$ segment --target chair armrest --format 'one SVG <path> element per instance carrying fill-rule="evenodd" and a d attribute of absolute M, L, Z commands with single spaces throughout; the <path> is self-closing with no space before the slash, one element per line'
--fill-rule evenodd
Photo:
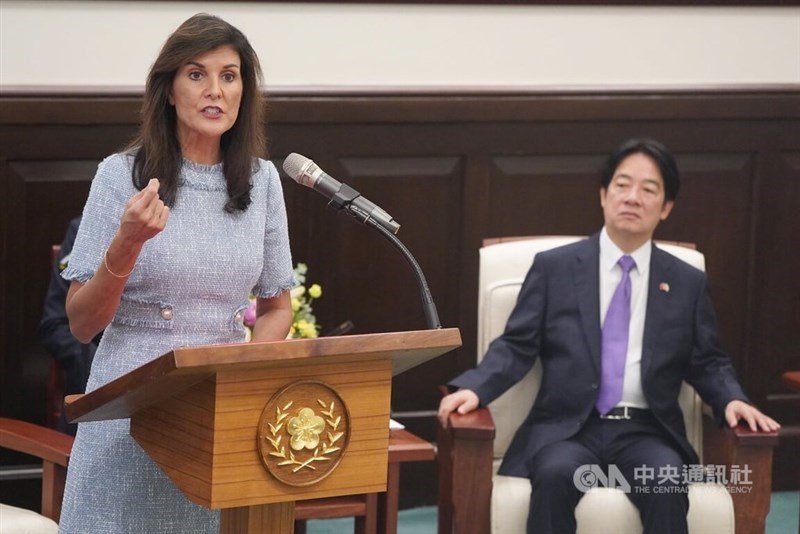
<path fill-rule="evenodd" d="M 495 435 L 495 429 L 491 414 L 487 408 L 480 408 L 467 414 L 452 413 L 448 419 L 446 427 L 439 426 L 437 437 L 437 458 L 439 470 L 439 493 L 438 532 L 442 534 L 455 533 L 464 534 L 489 532 L 492 479 L 493 443 Z"/>
<path fill-rule="evenodd" d="M 731 466 L 736 466 L 743 475 L 743 480 L 730 485 L 732 490 L 731 495 L 734 506 L 736 534 L 762 533 L 765 531 L 766 517 L 769 511 L 772 486 L 772 462 L 773 450 L 778 442 L 778 432 L 755 432 L 741 425 L 735 428 L 717 426 L 711 418 L 704 417 L 704 461 L 705 465 L 724 466 L 726 475 L 732 473 Z"/>
<path fill-rule="evenodd" d="M 19 420 L 0 417 L 0 448 L 5 448 L 31 455 L 55 464 L 66 467 L 68 464 L 74 439 L 72 436 L 38 425 Z"/>
<path fill-rule="evenodd" d="M 43 465 L 41 514 L 57 522 L 59 521 L 66 477 L 66 469 L 68 465 L 74 440 L 72 436 L 44 427 L 16 419 L 0 418 L 0 448 L 4 448 L 35 456 L 42 459 Z"/>
<path fill-rule="evenodd" d="M 454 413 L 450 415 L 448 422 L 449 432 L 455 439 L 484 440 L 494 440 L 495 434 L 495 426 L 490 411 L 486 408 L 479 408 L 467 414 L 463 414 Z"/>
<path fill-rule="evenodd" d="M 749 427 L 740 425 L 734 428 L 724 427 L 723 430 L 729 435 L 728 439 L 734 440 L 737 446 L 775 447 L 778 443 L 778 432 L 753 431 Z"/>

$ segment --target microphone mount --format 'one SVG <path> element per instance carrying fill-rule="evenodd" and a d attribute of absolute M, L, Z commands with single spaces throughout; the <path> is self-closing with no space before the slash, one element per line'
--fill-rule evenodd
<path fill-rule="evenodd" d="M 348 213 L 359 220 L 359 222 L 365 223 L 366 220 L 369 216 L 360 210 L 355 209 L 352 202 L 361 195 L 361 194 L 343 182 L 339 190 L 331 196 L 329 205 L 337 210 L 347 209 Z"/>
<path fill-rule="evenodd" d="M 393 234 L 373 219 L 369 218 L 362 222 L 381 234 L 395 246 L 403 256 L 414 272 L 420 291 L 422 300 L 423 310 L 429 329 L 440 329 L 442 328 L 434 301 L 423 272 L 421 268 L 412 254 L 404 244 Z"/>
<path fill-rule="evenodd" d="M 331 196 L 329 205 L 339 211 L 343 210 L 361 223 L 374 229 L 394 245 L 403 256 L 412 269 L 420 289 L 424 315 L 429 329 L 441 329 L 441 325 L 436 307 L 434 302 L 424 274 L 421 268 L 411 252 L 396 236 L 377 221 L 370 217 L 370 214 L 358 208 L 353 202 L 361 194 L 346 184 L 342 184 L 341 188 Z"/>
<path fill-rule="evenodd" d="M 429 329 L 440 329 L 441 325 L 435 305 L 425 277 L 419 265 L 411 253 L 395 235 L 401 226 L 395 222 L 390 215 L 349 186 L 339 182 L 326 174 L 311 160 L 297 153 L 291 153 L 282 164 L 284 169 L 290 177 L 300 184 L 318 191 L 329 199 L 329 205 L 338 211 L 343 211 L 359 222 L 376 230 L 393 244 L 403 256 L 411 267 L 414 273 L 421 292 L 423 309 Z"/>

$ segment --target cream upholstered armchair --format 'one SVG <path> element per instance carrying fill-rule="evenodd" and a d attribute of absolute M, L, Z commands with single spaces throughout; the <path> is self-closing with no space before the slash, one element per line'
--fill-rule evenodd
<path fill-rule="evenodd" d="M 440 477 L 439 533 L 517 534 L 525 532 L 531 488 L 527 479 L 497 475 L 496 471 L 516 429 L 520 426 L 529 411 L 539 385 L 541 369 L 538 363 L 525 378 L 488 406 L 466 415 L 452 414 L 446 428 L 440 429 L 438 440 Z M 693 484 L 689 490 L 690 506 L 688 521 L 691 534 L 751 534 L 763 532 L 770 499 L 772 449 L 777 442 L 777 433 L 753 433 L 743 428 L 734 430 L 717 428 L 709 417 L 704 415 L 700 397 L 685 383 L 680 396 L 689 440 L 701 456 L 701 461 L 707 465 L 725 465 L 746 466 L 749 470 L 750 491 L 746 493 L 729 493 L 723 485 L 707 483 Z M 537 252 L 573 242 L 582 238 L 570 236 L 504 238 L 486 241 L 480 251 L 477 351 L 479 361 L 492 340 L 501 334 L 514 305 L 523 280 Z M 620 489 L 592 488 L 580 501 L 576 511 L 579 534 L 642 534 L 639 512 Z M 705 269 L 704 255 L 689 245 L 658 243 L 660 247 L 701 270 Z"/>
<path fill-rule="evenodd" d="M 73 440 L 70 436 L 45 427 L 14 419 L 0 418 L 0 448 L 17 451 L 39 458 L 42 462 L 43 473 L 42 488 L 41 513 L 0 503 L 0 531 L 4 534 L 40 534 L 57 533 L 67 467 L 70 457 Z"/>

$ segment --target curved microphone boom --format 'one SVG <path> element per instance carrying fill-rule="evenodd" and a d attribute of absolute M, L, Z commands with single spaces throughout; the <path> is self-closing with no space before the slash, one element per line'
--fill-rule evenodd
<path fill-rule="evenodd" d="M 319 192 L 331 201 L 329 205 L 338 210 L 344 210 L 365 225 L 368 220 L 373 220 L 395 235 L 400 227 L 389 214 L 347 185 L 339 182 L 324 172 L 310 159 L 296 153 L 292 153 L 284 160 L 283 169 L 288 175 L 298 183 Z"/>
<path fill-rule="evenodd" d="M 318 191 L 331 201 L 329 205 L 338 210 L 344 210 L 363 224 L 371 227 L 386 238 L 399 250 L 413 270 L 420 288 L 424 314 L 430 329 L 439 329 L 441 326 L 435 304 L 423 273 L 418 263 L 410 252 L 395 235 L 400 227 L 389 214 L 348 186 L 337 181 L 322 171 L 312 160 L 296 153 L 292 153 L 284 161 L 283 168 L 290 177 L 300 184 Z"/>

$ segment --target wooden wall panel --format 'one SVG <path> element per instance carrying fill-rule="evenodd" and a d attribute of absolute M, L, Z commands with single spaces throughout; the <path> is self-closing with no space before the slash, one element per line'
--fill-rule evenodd
<path fill-rule="evenodd" d="M 490 219 L 487 237 L 510 235 L 517 231 L 521 235 L 588 235 L 597 231 L 602 224 L 602 214 L 599 203 L 597 171 L 602 163 L 602 156 L 565 155 L 555 156 L 540 155 L 536 156 L 501 156 L 494 158 L 493 162 L 496 172 L 490 177 Z"/>
<path fill-rule="evenodd" d="M 676 154 L 684 179 L 673 215 L 658 229 L 657 238 L 695 242 L 706 255 L 710 282 L 720 320 L 721 339 L 753 400 L 785 421 L 800 424 L 800 400 L 783 389 L 779 376 L 783 370 L 800 368 L 800 253 L 796 246 L 800 208 L 800 86 L 732 88 L 535 90 L 405 92 L 401 90 L 271 93 L 268 127 L 270 157 L 278 167 L 291 151 L 313 158 L 329 175 L 354 187 L 397 219 L 402 226 L 398 236 L 412 252 L 427 276 L 443 325 L 460 327 L 465 347 L 395 379 L 391 407 L 411 430 L 433 439 L 436 387 L 475 362 L 478 246 L 485 237 L 533 234 L 590 234 L 601 225 L 597 171 L 606 154 L 626 138 L 647 135 L 661 140 Z M 60 240 L 68 219 L 79 212 L 97 162 L 121 147 L 135 131 L 141 95 L 105 93 L 0 94 L 0 175 L 6 194 L 0 198 L 4 271 L 0 274 L 2 367 L 0 413 L 43 421 L 43 375 L 48 361 L 35 336 L 45 285 L 49 245 Z M 283 177 L 294 258 L 309 265 L 309 281 L 321 283 L 325 292 L 314 308 L 325 329 L 352 319 L 358 332 L 395 331 L 425 327 L 416 281 L 399 253 L 379 234 L 330 209 L 324 197 Z M 798 467 L 785 457 L 775 469 L 776 487 L 797 487 Z M 414 474 L 404 485 L 404 503 L 433 502 Z M 420 478 L 433 477 L 432 467 L 414 466 Z M 797 439 L 780 447 L 797 447 Z"/>
<path fill-rule="evenodd" d="M 787 393 L 777 379 L 786 369 L 800 369 L 800 275 L 800 255 L 797 251 L 800 236 L 800 150 L 774 151 L 774 157 L 765 156 L 759 186 L 754 193 L 757 205 L 754 221 L 756 239 L 752 256 L 752 289 L 748 306 L 753 321 L 748 321 L 745 341 L 747 358 L 743 366 L 750 383 L 760 386 L 766 393 L 765 404 L 779 421 L 793 423 L 794 437 L 783 439 L 776 450 L 773 465 L 774 487 L 799 489 L 800 467 L 797 460 L 800 444 L 797 430 L 800 425 L 800 395 Z M 793 134 L 800 135 L 800 129 Z"/>
<path fill-rule="evenodd" d="M 749 306 L 752 321 L 748 321 L 747 354 L 746 371 L 753 384 L 760 385 L 783 417 L 790 418 L 798 414 L 798 405 L 783 396 L 784 391 L 779 382 L 779 376 L 785 369 L 798 369 L 800 354 L 800 260 L 797 250 L 800 237 L 800 151 L 775 151 L 774 157 L 763 163 L 764 172 L 759 178 L 759 186 L 754 195 L 757 200 L 757 209 L 754 215 L 757 239 L 754 243 L 752 257 L 753 285 Z"/>

